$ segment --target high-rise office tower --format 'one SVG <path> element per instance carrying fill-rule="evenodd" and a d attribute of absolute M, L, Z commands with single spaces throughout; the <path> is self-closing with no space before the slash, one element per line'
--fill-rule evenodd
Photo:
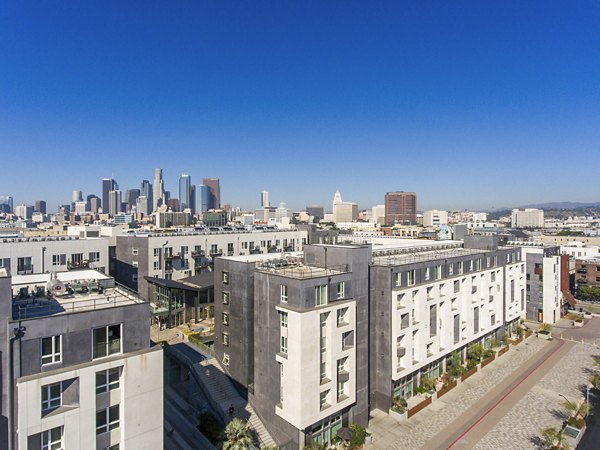
<path fill-rule="evenodd" d="M 136 206 L 137 200 L 137 199 L 140 195 L 140 189 L 130 189 L 126 191 L 125 196 L 126 212 L 130 212 L 133 207 Z"/>
<path fill-rule="evenodd" d="M 153 185 L 148 181 L 150 180 L 142 180 L 140 192 L 140 196 L 145 196 L 148 202 L 149 202 L 149 206 L 148 208 L 149 210 L 152 206 L 153 202 L 152 203 L 153 195 Z"/>
<path fill-rule="evenodd" d="M 101 204 L 103 209 L 104 214 L 109 212 L 109 192 L 113 190 L 117 189 L 115 180 L 111 178 L 102 178 L 102 200 Z"/>
<path fill-rule="evenodd" d="M 14 209 L 14 214 L 19 217 L 26 220 L 31 219 L 34 209 L 33 205 L 29 205 L 21 204 L 22 205 L 17 205 Z"/>
<path fill-rule="evenodd" d="M 98 213 L 102 206 L 102 202 L 100 198 L 95 195 L 91 194 L 93 195 L 88 195 L 87 199 L 88 201 L 88 210 L 92 212 L 93 213 Z"/>
<path fill-rule="evenodd" d="M 159 206 L 165 203 L 165 197 L 163 181 L 162 174 L 162 169 L 156 167 L 155 171 L 155 175 L 153 187 L 153 211 L 157 210 Z"/>
<path fill-rule="evenodd" d="M 417 205 L 416 198 L 416 193 L 410 192 L 397 191 L 395 192 L 387 192 L 385 196 L 385 221 L 386 225 L 392 226 L 396 224 L 415 224 L 416 222 Z"/>
<path fill-rule="evenodd" d="M 196 186 L 192 184 L 190 187 L 190 205 L 189 207 L 193 215 L 194 214 L 196 213 Z"/>
<path fill-rule="evenodd" d="M 210 192 L 208 187 L 202 184 L 198 186 L 197 201 L 197 206 L 198 212 L 204 213 L 204 212 L 208 211 L 209 207 L 209 198 Z"/>
<path fill-rule="evenodd" d="M 182 211 L 185 209 L 190 207 L 190 194 L 191 180 L 190 176 L 186 174 L 181 174 L 179 181 L 179 202 L 180 210 Z"/>
<path fill-rule="evenodd" d="M 10 213 L 13 212 L 13 198 L 10 196 L 0 196 L 0 212 Z"/>
<path fill-rule="evenodd" d="M 35 202 L 35 211 L 44 214 L 46 214 L 46 202 L 42 200 L 39 200 Z"/>
<path fill-rule="evenodd" d="M 108 213 L 113 216 L 121 212 L 121 190 L 111 190 L 109 194 Z"/>
<path fill-rule="evenodd" d="M 219 209 L 221 204 L 220 193 L 220 180 L 217 178 L 203 178 L 203 185 L 207 186 L 209 190 L 209 196 L 208 209 Z"/>
<path fill-rule="evenodd" d="M 82 191 L 80 190 L 73 190 L 72 195 L 71 206 L 71 210 L 74 211 L 76 203 L 79 202 L 83 201 Z"/>
<path fill-rule="evenodd" d="M 147 197 L 142 195 L 137 198 L 136 209 L 137 213 L 141 213 L 145 216 L 149 214 L 150 212 L 150 206 L 151 206 L 148 198 Z"/>
<path fill-rule="evenodd" d="M 270 206 L 269 197 L 269 192 L 265 190 L 261 192 L 261 207 L 268 207 Z"/>

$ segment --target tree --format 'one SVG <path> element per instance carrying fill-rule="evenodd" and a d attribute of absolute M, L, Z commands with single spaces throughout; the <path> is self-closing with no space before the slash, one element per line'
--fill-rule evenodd
<path fill-rule="evenodd" d="M 557 430 L 553 427 L 549 427 L 542 430 L 542 437 L 544 441 L 545 448 L 549 450 L 569 450 L 570 448 L 564 435 L 564 429 Z"/>
<path fill-rule="evenodd" d="M 464 371 L 464 366 L 463 366 L 460 354 L 456 351 L 451 354 L 451 355 L 447 362 L 447 373 L 451 379 L 455 379 L 461 376 Z"/>
<path fill-rule="evenodd" d="M 483 355 L 484 351 L 484 347 L 480 344 L 472 344 L 468 347 L 467 354 L 468 358 L 469 358 L 478 362 L 480 361 Z"/>
<path fill-rule="evenodd" d="M 236 418 L 235 418 L 227 424 L 224 431 L 224 440 L 222 448 L 224 450 L 247 450 L 253 442 L 247 422 Z"/>
<path fill-rule="evenodd" d="M 358 424 L 350 424 L 351 433 L 351 437 L 349 443 L 349 449 L 356 449 L 363 445 L 364 445 L 367 436 L 367 432 L 364 427 Z"/>
<path fill-rule="evenodd" d="M 576 427 L 580 429 L 585 425 L 585 418 L 589 412 L 589 404 L 585 401 L 578 403 L 572 402 L 567 400 L 562 404 L 571 417 L 568 422 L 571 425 Z"/>

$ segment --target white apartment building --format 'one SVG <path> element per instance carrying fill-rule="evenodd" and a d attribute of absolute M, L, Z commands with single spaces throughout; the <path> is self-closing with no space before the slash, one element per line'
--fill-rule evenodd
<path fill-rule="evenodd" d="M 436 227 L 442 225 L 448 225 L 448 212 L 446 211 L 432 210 L 428 210 L 423 213 L 423 226 L 428 227 Z"/>
<path fill-rule="evenodd" d="M 19 275 L 84 268 L 92 268 L 104 272 L 108 272 L 109 257 L 108 259 L 109 243 L 108 239 L 103 237 L 89 238 L 80 238 L 76 236 L 49 236 L 45 237 L 9 238 L 0 238 L 0 267 L 6 268 L 11 275 Z"/>
<path fill-rule="evenodd" d="M 528 208 L 523 209 L 513 209 L 511 215 L 511 226 L 517 228 L 543 228 L 545 223 L 544 220 L 544 211 L 540 209 Z"/>

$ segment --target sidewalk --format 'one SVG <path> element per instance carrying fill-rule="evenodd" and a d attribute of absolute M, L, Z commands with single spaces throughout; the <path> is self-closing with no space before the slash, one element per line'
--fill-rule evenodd
<path fill-rule="evenodd" d="M 373 443 L 364 447 L 368 449 L 386 450 L 393 449 L 399 449 L 437 448 L 429 445 L 428 441 L 446 429 L 450 424 L 482 402 L 487 393 L 503 382 L 510 383 L 513 379 L 512 375 L 540 352 L 548 349 L 553 345 L 548 341 L 542 340 L 532 336 L 517 346 L 512 346 L 508 353 L 484 368 L 444 396 L 407 421 L 402 423 L 396 421 L 383 412 L 376 411 L 372 413 L 372 419 L 369 424 L 369 430 L 373 436 Z"/>

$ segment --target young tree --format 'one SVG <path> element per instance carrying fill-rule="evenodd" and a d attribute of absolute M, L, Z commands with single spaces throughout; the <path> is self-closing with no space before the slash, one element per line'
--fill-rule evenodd
<path fill-rule="evenodd" d="M 569 450 L 570 448 L 564 435 L 563 429 L 557 430 L 553 427 L 549 427 L 542 430 L 542 437 L 544 441 L 545 447 L 549 450 Z"/>
<path fill-rule="evenodd" d="M 225 437 L 222 448 L 224 450 L 247 450 L 252 443 L 252 439 L 247 422 L 236 418 L 235 418 L 227 424 L 224 431 Z"/>

